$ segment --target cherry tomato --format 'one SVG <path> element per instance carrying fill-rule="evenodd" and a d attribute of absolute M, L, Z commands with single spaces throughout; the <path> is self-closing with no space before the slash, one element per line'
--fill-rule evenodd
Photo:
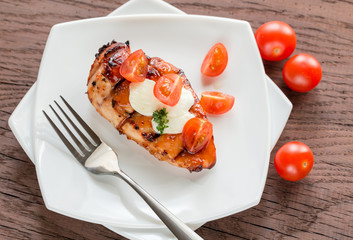
<path fill-rule="evenodd" d="M 275 167 L 279 175 L 283 178 L 289 181 L 297 181 L 304 178 L 311 170 L 313 166 L 314 157 L 312 151 L 308 146 L 303 143 L 295 141 L 287 143 L 280 148 L 276 153 L 274 161 Z"/>
<path fill-rule="evenodd" d="M 294 30 L 287 24 L 283 22 L 279 21 L 272 21 L 264 24 L 260 26 L 257 30 L 255 34 L 255 38 L 262 58 L 266 60 L 275 61 L 279 61 L 284 59 L 290 56 L 293 52 L 296 46 L 296 36 Z"/>
<path fill-rule="evenodd" d="M 306 92 L 311 90 L 316 87 L 319 83 L 321 79 L 322 75 L 322 69 L 320 63 L 312 56 L 308 54 L 302 53 L 294 56 L 288 60 L 284 67 L 282 72 L 283 78 L 288 87 L 295 91 L 300 92 Z"/>
<path fill-rule="evenodd" d="M 211 91 L 207 92 L 202 92 L 201 97 L 200 103 L 203 108 L 207 113 L 216 115 L 223 114 L 227 112 L 232 108 L 234 104 L 234 100 L 235 100 L 233 96 L 219 92 Z"/>
<path fill-rule="evenodd" d="M 169 106 L 175 106 L 178 102 L 181 96 L 182 88 L 182 79 L 180 75 L 176 74 L 165 74 L 158 79 L 154 87 L 154 96 L 160 101 L 165 104 Z"/>
<path fill-rule="evenodd" d="M 208 120 L 195 117 L 186 122 L 182 132 L 182 137 L 185 148 L 191 153 L 194 154 L 198 152 L 208 145 L 213 135 L 213 126 Z"/>
<path fill-rule="evenodd" d="M 123 77 L 129 81 L 134 82 L 142 82 L 145 80 L 147 72 L 148 62 L 147 58 L 144 52 L 140 49 L 130 54 L 128 58 L 123 62 L 120 68 L 120 73 Z"/>
<path fill-rule="evenodd" d="M 206 76 L 210 77 L 214 77 L 220 75 L 225 69 L 227 65 L 228 61 L 228 55 L 226 47 L 221 43 L 217 43 L 210 49 L 205 58 L 202 64 L 201 69 L 201 73 Z"/>

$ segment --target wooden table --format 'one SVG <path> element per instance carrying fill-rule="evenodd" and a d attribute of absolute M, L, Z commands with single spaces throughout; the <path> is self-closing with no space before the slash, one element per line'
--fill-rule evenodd
<path fill-rule="evenodd" d="M 166 0 L 171 4 L 189 14 L 200 14 L 242 19 L 250 22 L 254 31 L 265 22 L 272 20 L 281 20 L 291 25 L 297 34 L 297 46 L 295 53 L 306 52 L 316 57 L 322 65 L 323 71 L 322 82 L 313 91 L 306 93 L 297 93 L 288 89 L 282 79 L 281 71 L 285 62 L 264 62 L 267 73 L 294 104 L 293 111 L 281 137 L 272 152 L 267 181 L 261 201 L 258 206 L 237 214 L 204 224 L 197 232 L 206 239 L 349 239 L 353 237 L 353 0 L 315 0 L 311 1 L 299 0 L 288 1 L 278 0 L 233 1 L 229 0 Z M 57 23 L 79 19 L 105 16 L 126 1 L 118 0 L 82 0 L 78 1 L 2 0 L 0 4 L 0 180 L 0 239 L 125 239 L 101 226 L 72 219 L 47 210 L 44 204 L 38 184 L 34 166 L 22 149 L 8 126 L 8 118 L 22 98 L 36 80 L 41 59 L 50 28 Z M 315 156 L 315 163 L 312 171 L 308 177 L 301 181 L 293 183 L 281 179 L 274 168 L 273 160 L 275 152 L 285 143 L 293 140 L 302 141 L 311 147 Z"/>

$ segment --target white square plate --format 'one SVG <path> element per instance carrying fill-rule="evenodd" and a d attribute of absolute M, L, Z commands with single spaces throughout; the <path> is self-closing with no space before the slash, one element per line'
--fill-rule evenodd
<path fill-rule="evenodd" d="M 91 19 L 55 25 L 52 29 L 45 50 L 39 72 L 35 102 L 34 125 L 35 154 L 37 174 L 45 202 L 48 208 L 57 212 L 84 220 L 108 225 L 124 227 L 153 227 L 161 224 L 144 202 L 127 186 L 118 179 L 93 176 L 80 167 L 57 137 L 41 113 L 59 94 L 63 95 L 106 142 L 118 151 L 122 169 L 143 186 L 163 204 L 185 222 L 195 222 L 208 221 L 228 215 L 256 205 L 261 197 L 267 173 L 270 144 L 270 131 L 269 110 L 264 71 L 251 29 L 247 22 L 213 17 L 182 15 L 144 15 Z M 199 68 L 205 54 L 214 43 L 221 42 L 225 44 L 229 53 L 228 69 L 224 72 L 219 89 L 235 96 L 236 102 L 234 110 L 222 117 L 210 119 L 214 125 L 215 142 L 217 149 L 217 164 L 213 169 L 191 174 L 183 169 L 176 168 L 155 159 L 133 142 L 118 134 L 95 110 L 90 104 L 85 93 L 88 73 L 95 54 L 100 46 L 113 39 L 120 41 L 130 40 L 132 50 L 142 49 L 150 56 L 159 56 L 184 70 L 194 89 L 198 94 L 211 88 L 205 88 L 201 83 Z"/>

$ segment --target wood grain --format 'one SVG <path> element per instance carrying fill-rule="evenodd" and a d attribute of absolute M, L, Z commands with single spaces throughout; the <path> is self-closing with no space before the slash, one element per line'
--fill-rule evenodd
<path fill-rule="evenodd" d="M 280 20 L 288 23 L 295 29 L 298 41 L 295 53 L 305 52 L 314 55 L 322 65 L 323 71 L 322 82 L 313 91 L 306 93 L 296 93 L 287 88 L 282 79 L 281 71 L 285 61 L 277 62 L 264 62 L 266 72 L 289 98 L 293 104 L 293 111 L 280 139 L 272 152 L 267 181 L 261 201 L 258 206 L 237 214 L 205 224 L 197 232 L 206 239 L 353 239 L 353 61 L 353 0 L 315 0 L 311 1 L 297 0 L 290 1 L 272 0 L 235 1 L 231 0 L 166 0 L 171 4 L 190 14 L 200 14 L 248 20 L 255 31 L 262 23 L 272 20 Z M 36 80 L 43 51 L 51 26 L 57 23 L 73 20 L 107 15 L 126 1 L 82 0 L 73 1 L 65 0 L 44 1 L 36 0 L 1 0 L 0 5 L 0 178 L 0 239 L 125 239 L 101 226 L 72 219 L 47 210 L 44 205 L 38 184 L 34 166 L 21 148 L 6 122 L 16 106 Z M 294 140 L 302 141 L 311 147 L 315 156 L 314 168 L 308 177 L 299 182 L 293 183 L 282 180 L 275 171 L 273 164 L 274 154 L 282 144 Z"/>

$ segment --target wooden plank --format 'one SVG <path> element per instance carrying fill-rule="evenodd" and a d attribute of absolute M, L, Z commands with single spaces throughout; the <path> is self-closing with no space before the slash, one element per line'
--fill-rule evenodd
<path fill-rule="evenodd" d="M 297 93 L 290 90 L 283 81 L 281 71 L 285 61 L 277 62 L 264 61 L 266 72 L 289 98 L 293 104 L 293 111 L 282 135 L 272 153 L 266 185 L 259 205 L 246 211 L 205 224 L 197 232 L 206 239 L 353 239 L 353 73 L 353 0 L 323 0 L 303 1 L 257 0 L 253 1 L 209 0 L 188 1 L 184 0 L 166 0 L 171 4 L 190 14 L 198 14 L 225 17 L 249 21 L 254 31 L 263 23 L 272 20 L 281 20 L 291 25 L 296 32 L 298 41 L 295 53 L 306 52 L 316 57 L 323 66 L 323 81 L 310 93 Z M 55 23 L 94 17 L 105 16 L 126 1 L 57 0 L 53 1 L 25 0 L 2 0 L 0 4 L 0 170 L 0 239 L 126 239 L 101 226 L 72 219 L 47 210 L 43 202 L 34 167 L 15 139 L 9 128 L 7 121 L 13 110 L 36 80 L 42 55 L 50 29 Z M 314 168 L 308 177 L 297 183 L 288 182 L 280 178 L 276 172 L 273 163 L 274 154 L 282 144 L 294 140 L 302 141 L 311 147 L 315 156 Z"/>

